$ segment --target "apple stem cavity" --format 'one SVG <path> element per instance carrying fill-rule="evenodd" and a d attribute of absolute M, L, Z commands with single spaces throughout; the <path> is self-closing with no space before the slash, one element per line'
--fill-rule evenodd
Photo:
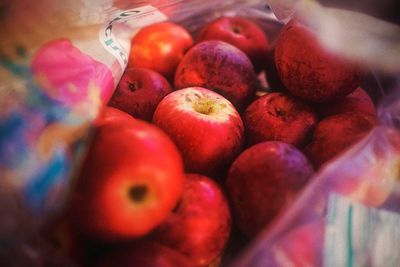
<path fill-rule="evenodd" d="M 148 193 L 148 189 L 147 186 L 143 185 L 134 185 L 129 188 L 128 193 L 129 198 L 134 202 L 142 202 L 146 197 Z"/>
<path fill-rule="evenodd" d="M 277 107 L 276 106 L 275 111 L 276 115 L 282 117 L 280 116 L 285 116 L 286 114 L 286 112 L 284 110 Z"/>
<path fill-rule="evenodd" d="M 210 99 L 204 98 L 203 98 L 194 102 L 193 107 L 196 112 L 206 115 L 209 115 L 215 111 L 215 105 L 216 105 L 215 101 Z"/>
<path fill-rule="evenodd" d="M 129 86 L 128 87 L 131 92 L 136 91 L 134 90 L 140 89 L 141 85 L 139 81 L 134 81 L 136 82 L 131 83 L 133 82 L 128 82 Z"/>
<path fill-rule="evenodd" d="M 236 26 L 232 28 L 232 31 L 236 34 L 241 34 L 241 29 L 238 27 Z"/>

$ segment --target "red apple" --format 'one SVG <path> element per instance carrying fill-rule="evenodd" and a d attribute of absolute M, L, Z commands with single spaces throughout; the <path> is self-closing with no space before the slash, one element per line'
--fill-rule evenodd
<path fill-rule="evenodd" d="M 154 114 L 153 122 L 167 133 L 175 143 L 182 154 L 187 172 L 192 172 L 204 174 L 210 174 L 215 172 L 228 165 L 240 151 L 243 143 L 243 124 L 239 114 L 230 102 L 220 95 L 204 88 L 196 87 L 191 87 L 176 91 L 166 96 L 159 104 Z"/>
<path fill-rule="evenodd" d="M 307 101 L 320 103 L 321 102 L 332 101 L 341 98 L 354 91 L 357 87 L 360 81 L 360 70 L 355 64 L 329 51 L 322 46 L 313 32 L 309 27 L 305 26 L 292 19 L 282 30 L 278 38 L 275 49 L 275 61 L 278 72 L 283 83 L 288 90 L 295 96 Z"/>
<path fill-rule="evenodd" d="M 178 66 L 175 76 L 175 88 L 179 89 L 198 86 L 212 90 L 220 94 L 229 100 L 240 111 L 245 108 L 252 98 L 257 88 L 257 78 L 253 70 L 252 63 L 244 53 L 237 48 L 227 43 L 220 41 L 204 41 L 194 46 L 184 57 Z"/>
<path fill-rule="evenodd" d="M 165 76 L 167 79 L 172 80 L 177 66 L 182 59 L 187 50 L 194 44 L 191 36 L 187 30 L 181 26 L 170 22 L 160 22 L 141 28 L 131 41 L 131 50 L 130 52 L 128 66 L 138 68 L 144 68 L 151 69 Z"/>
<path fill-rule="evenodd" d="M 297 146 L 302 145 L 306 139 L 311 133 L 317 122 L 317 119 L 310 107 L 298 100 L 297 100 L 290 96 L 280 93 L 270 93 L 254 101 L 246 110 L 243 116 L 243 121 L 247 140 L 249 144 L 254 144 L 266 141 L 282 141 Z"/>
<path fill-rule="evenodd" d="M 205 176 L 194 174 L 187 174 L 183 193 L 179 202 L 176 208 L 173 212 L 156 230 L 153 237 L 159 242 L 179 251 L 193 260 L 194 266 L 207 266 L 218 258 L 222 252 L 226 244 L 229 237 L 231 224 L 231 219 L 229 207 L 226 199 L 223 193 L 217 184 L 211 179 Z"/>
<path fill-rule="evenodd" d="M 200 42 L 208 40 L 218 40 L 226 42 L 238 48 L 246 54 L 252 62 L 256 70 L 260 71 L 263 66 L 265 61 L 269 43 L 267 36 L 257 24 L 248 19 L 240 17 L 220 17 L 206 25 L 201 31 L 197 38 L 197 42 Z"/>
<path fill-rule="evenodd" d="M 140 119 L 151 121 L 154 112 L 158 104 L 164 96 L 173 91 L 172 88 L 166 79 L 160 74 L 152 70 L 139 68 L 127 68 L 125 71 L 108 105 L 122 110 L 128 113 L 134 117 Z"/>
<path fill-rule="evenodd" d="M 180 253 L 163 245 L 149 241 L 144 241 L 120 247 L 102 255 L 97 261 L 96 267 L 192 267 L 194 266 L 191 260 L 187 258 Z"/>
<path fill-rule="evenodd" d="M 117 123 L 115 124 L 119 125 L 123 124 L 126 119 L 128 122 L 133 120 L 134 118 L 127 113 L 121 110 L 112 107 L 106 106 L 106 107 L 100 110 L 100 115 L 94 120 L 93 125 L 97 127 L 102 126 L 102 125 L 111 123 L 112 124 Z"/>
<path fill-rule="evenodd" d="M 248 236 L 252 237 L 269 224 L 278 214 L 292 203 L 297 194 L 304 186 L 313 174 L 313 168 L 304 155 L 292 145 L 277 141 L 267 141 L 253 146 L 241 153 L 235 160 L 230 168 L 226 184 L 227 190 L 231 200 L 232 205 L 233 217 L 241 231 Z"/>
<path fill-rule="evenodd" d="M 341 153 L 368 134 L 375 124 L 375 117 L 370 115 L 357 112 L 349 112 L 330 116 L 322 120 L 318 123 L 314 132 L 310 143 L 304 148 L 304 152 L 316 169 L 326 162 L 332 159 Z"/>
<path fill-rule="evenodd" d="M 318 114 L 322 117 L 326 117 L 332 115 L 348 112 L 356 111 L 375 116 L 376 112 L 374 104 L 370 97 L 362 88 L 358 87 L 355 91 L 343 98 L 337 101 L 316 105 L 316 109 Z"/>
<path fill-rule="evenodd" d="M 164 220 L 176 204 L 183 189 L 184 176 L 182 160 L 177 149 L 171 140 L 159 129 L 145 122 L 131 118 L 118 119 L 105 119 L 96 127 L 92 145 L 89 149 L 81 171 L 71 192 L 71 199 L 68 211 L 73 226 L 90 236 L 100 239 L 107 240 L 129 238 L 142 236 L 150 232 Z"/>

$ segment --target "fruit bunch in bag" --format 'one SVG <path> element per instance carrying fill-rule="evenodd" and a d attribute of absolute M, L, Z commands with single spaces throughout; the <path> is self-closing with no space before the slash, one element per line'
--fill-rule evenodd
<path fill-rule="evenodd" d="M 128 65 L 101 117 L 96 121 L 92 141 L 76 183 L 72 188 L 64 217 L 53 227 L 68 237 L 67 250 L 79 260 L 93 262 L 98 266 L 180 266 L 216 266 L 225 264 L 293 204 L 298 195 L 313 178 L 314 173 L 371 132 L 378 124 L 374 103 L 361 84 L 368 70 L 364 65 L 334 53 L 321 44 L 311 26 L 295 18 L 283 26 L 271 20 L 266 28 L 257 20 L 242 16 L 220 16 L 189 32 L 184 23 L 162 22 L 142 27 L 131 38 Z M 339 191 L 349 196 L 357 196 L 368 204 L 382 203 L 383 193 L 369 184 L 364 186 L 352 180 L 347 186 L 339 186 Z M 294 250 L 302 257 L 309 252 L 296 251 L 295 243 L 289 241 L 287 251 Z M 366 191 L 376 193 L 370 200 L 362 199 Z M 320 230 L 314 224 L 310 229 Z M 306 249 L 314 249 L 312 243 Z"/>
<path fill-rule="evenodd" d="M 364 61 L 337 53 L 321 42 L 319 29 L 299 15 L 282 25 L 265 5 L 256 1 L 254 5 L 232 1 L 214 6 L 196 1 L 159 4 L 163 12 L 150 5 L 129 9 L 130 5 L 121 1 L 121 8 L 126 9 L 111 17 L 100 29 L 101 49 L 90 41 L 81 42 L 79 48 L 102 57 L 98 62 L 78 49 L 67 39 L 55 39 L 39 47 L 34 55 L 28 72 L 30 86 L 40 93 L 39 103 L 46 107 L 45 134 L 38 151 L 54 160 L 61 159 L 61 176 L 66 177 L 74 165 L 74 180 L 67 185 L 68 193 L 60 208 L 40 226 L 40 235 L 52 244 L 56 252 L 83 266 L 228 266 L 248 247 L 250 251 L 236 263 L 242 266 L 254 266 L 257 258 L 259 266 L 321 266 L 323 242 L 330 252 L 336 240 L 349 241 L 339 234 L 324 239 L 324 231 L 341 232 L 336 228 L 343 224 L 342 217 L 328 217 L 325 211 L 334 216 L 336 210 L 345 211 L 348 197 L 370 208 L 381 208 L 391 198 L 392 183 L 381 185 L 382 180 L 374 178 L 384 170 L 390 172 L 398 166 L 391 160 L 398 144 L 397 131 L 382 128 L 376 112 L 376 87 L 370 80 L 369 66 Z M 57 161 L 44 166 L 50 170 L 26 192 L 38 207 L 55 204 L 43 192 L 57 193 L 48 177 L 52 177 Z M 7 59 L 2 62 L 18 76 L 21 72 L 18 64 Z M 60 62 L 79 66 L 60 73 Z M 362 152 L 359 158 L 348 156 L 358 148 Z M 62 61 L 54 60 L 61 50 L 65 52 Z M 370 145 L 377 140 L 384 143 L 383 148 Z M 333 254 L 325 257 L 330 260 L 341 258 Z M 257 246 L 253 242 L 260 239 L 267 242 Z M 265 229 L 276 229 L 266 235 Z M 356 175 L 364 169 L 364 176 Z"/>
<path fill-rule="evenodd" d="M 332 107 L 325 103 L 316 107 L 327 118 L 321 120 L 315 130 L 310 143 L 306 146 L 305 151 L 309 158 L 319 169 L 312 181 L 292 205 L 271 225 L 263 230 L 258 237 L 238 259 L 232 266 L 398 266 L 400 262 L 396 245 L 400 236 L 396 229 L 400 218 L 399 198 L 400 194 L 400 133 L 399 129 L 400 103 L 399 65 L 389 58 L 400 53 L 395 47 L 398 42 L 386 38 L 386 34 L 390 35 L 400 31 L 399 27 L 360 13 L 325 7 L 305 1 L 298 1 L 290 7 L 282 3 L 275 2 L 278 17 L 288 20 L 293 14 L 305 23 L 312 26 L 321 43 L 370 67 L 375 79 L 364 79 L 363 86 L 368 87 L 377 82 L 373 91 L 369 91 L 377 105 L 377 113 L 374 125 L 367 135 L 358 136 L 366 126 L 364 118 L 351 119 L 355 110 L 361 111 L 365 114 L 373 114 L 373 105 L 362 96 L 359 88 Z M 288 54 L 283 55 L 284 47 L 278 39 L 273 55 L 278 73 L 288 68 L 287 58 L 292 56 L 299 70 L 307 71 L 310 61 L 305 64 L 302 57 L 310 51 L 318 51 L 315 47 L 311 47 L 294 26 L 290 29 L 289 21 L 286 36 L 298 41 L 301 47 L 302 54 L 296 54 L 297 49 L 292 48 Z M 326 156 L 342 149 L 342 144 L 359 140 L 343 153 L 338 153 L 334 159 L 326 162 Z M 292 72 L 285 79 L 273 82 L 282 82 L 288 89 L 297 82 L 296 75 Z M 370 45 L 364 50 L 356 52 L 362 43 L 374 43 L 374 50 L 382 56 L 374 61 Z M 353 113 L 343 113 L 342 119 L 334 115 L 338 110 L 347 110 Z M 313 70 L 307 81 L 319 79 Z M 307 83 L 303 93 L 307 93 L 312 83 Z M 289 36 L 289 30 L 298 35 Z M 327 72 L 325 76 L 330 78 L 331 72 Z M 356 94 L 359 100 L 353 102 Z M 343 40 L 350 42 L 344 45 Z M 354 128 L 348 125 L 359 125 Z"/>

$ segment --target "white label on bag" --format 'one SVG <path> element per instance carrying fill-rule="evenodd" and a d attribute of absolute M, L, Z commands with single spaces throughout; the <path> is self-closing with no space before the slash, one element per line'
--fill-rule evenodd
<path fill-rule="evenodd" d="M 123 11 L 114 16 L 110 21 L 104 24 L 100 30 L 99 35 L 100 41 L 105 49 L 113 55 L 114 55 L 120 64 L 122 69 L 124 69 L 128 62 L 128 55 L 126 51 L 120 44 L 113 34 L 113 25 L 127 21 L 131 21 L 135 28 L 139 28 L 153 23 L 167 20 L 167 16 L 160 11 L 156 8 L 150 5 L 148 5 L 137 8 Z"/>
<path fill-rule="evenodd" d="M 365 206 L 354 202 L 350 199 L 337 195 L 332 195 L 329 201 L 328 208 L 327 226 L 325 234 L 324 255 L 324 267 L 362 267 L 366 266 L 373 267 L 400 267 L 400 214 L 393 212 L 371 208 Z"/>

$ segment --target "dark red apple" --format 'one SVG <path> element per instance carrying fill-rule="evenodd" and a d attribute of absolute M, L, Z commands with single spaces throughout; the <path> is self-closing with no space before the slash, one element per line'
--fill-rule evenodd
<path fill-rule="evenodd" d="M 223 251 L 229 237 L 231 224 L 231 217 L 229 207 L 226 199 L 222 191 L 216 183 L 210 178 L 196 174 L 187 174 L 184 190 L 176 208 L 168 218 L 158 227 L 154 233 L 154 237 L 156 241 L 166 245 L 184 254 L 194 262 L 194 266 L 207 266 L 218 258 Z"/>
<path fill-rule="evenodd" d="M 280 93 L 270 93 L 263 96 L 249 105 L 243 116 L 243 120 L 248 144 L 254 144 L 266 141 L 282 141 L 297 146 L 302 145 L 311 133 L 317 122 L 317 119 L 310 107 L 300 101 L 290 96 Z"/>
<path fill-rule="evenodd" d="M 204 174 L 211 174 L 220 170 L 229 164 L 241 150 L 243 141 L 243 124 L 239 114 L 230 102 L 220 95 L 212 91 L 199 87 L 190 87 L 173 92 L 165 97 L 158 106 L 153 117 L 153 123 L 158 126 L 166 132 L 176 144 L 180 151 L 185 164 L 186 171 Z"/>
<path fill-rule="evenodd" d="M 261 70 L 264 64 L 264 63 L 268 49 L 269 41 L 265 33 L 257 24 L 250 20 L 242 17 L 220 17 L 209 23 L 202 29 L 197 38 L 197 42 L 200 42 L 208 40 L 218 40 L 226 42 L 238 48 L 246 54 L 252 62 L 257 72 Z"/>
<path fill-rule="evenodd" d="M 220 94 L 229 100 L 240 111 L 245 108 L 252 98 L 257 88 L 257 78 L 251 62 L 245 54 L 237 48 L 227 43 L 220 41 L 205 41 L 196 45 L 188 51 L 178 66 L 175 76 L 175 88 L 180 89 L 188 87 L 203 87 L 216 92 Z"/>
<path fill-rule="evenodd" d="M 268 141 L 252 146 L 240 154 L 233 163 L 230 169 L 226 183 L 227 191 L 230 197 L 232 205 L 233 218 L 236 222 L 240 230 L 249 237 L 253 237 L 261 230 L 269 224 L 279 213 L 290 205 L 298 193 L 305 185 L 313 174 L 313 168 L 304 155 L 292 145 L 277 141 Z"/>
<path fill-rule="evenodd" d="M 375 116 L 376 112 L 374 104 L 370 97 L 362 88 L 358 87 L 355 91 L 343 98 L 337 101 L 321 104 L 315 106 L 318 114 L 322 117 L 326 117 L 332 115 L 348 112 L 358 111 L 359 112 Z"/>
<path fill-rule="evenodd" d="M 311 142 L 304 148 L 304 152 L 316 169 L 326 162 L 332 159 L 343 152 L 352 145 L 368 134 L 375 124 L 375 118 L 374 116 L 358 112 L 348 112 L 345 113 L 329 116 L 319 122 L 313 134 Z"/>
<path fill-rule="evenodd" d="M 71 199 L 68 212 L 72 225 L 84 233 L 98 239 L 109 240 L 138 237 L 147 234 L 161 223 L 169 214 L 177 202 L 183 189 L 184 177 L 182 159 L 176 147 L 167 135 L 154 126 L 142 121 L 124 117 L 117 120 L 115 112 L 113 112 L 114 119 L 105 119 L 98 123 L 92 143 L 89 149 L 81 171 L 71 192 Z"/>
<path fill-rule="evenodd" d="M 359 85 L 361 75 L 359 67 L 338 55 L 329 51 L 321 45 L 311 28 L 301 24 L 295 20 L 292 20 L 283 28 L 278 38 L 275 49 L 275 61 L 278 72 L 283 83 L 288 90 L 295 96 L 307 101 L 319 103 L 339 99 L 353 92 Z"/>
<path fill-rule="evenodd" d="M 187 50 L 194 44 L 191 36 L 187 30 L 181 26 L 177 24 L 169 22 L 161 22 L 149 25 L 140 29 L 138 33 L 131 39 L 131 48 L 129 58 L 128 67 L 144 68 L 151 69 L 165 76 L 169 81 L 173 80 L 174 74 L 177 66 L 182 59 Z"/>
<path fill-rule="evenodd" d="M 154 112 L 158 104 L 164 96 L 173 91 L 172 88 L 166 79 L 160 74 L 152 70 L 140 68 L 127 68 L 125 71 L 108 105 L 124 111 L 136 118 L 151 121 Z"/>
<path fill-rule="evenodd" d="M 112 251 L 106 253 L 100 257 L 97 261 L 96 267 L 194 267 L 192 261 L 180 253 L 163 245 L 149 241 L 144 241 L 140 242 L 137 242 L 131 245 L 117 248 Z"/>

